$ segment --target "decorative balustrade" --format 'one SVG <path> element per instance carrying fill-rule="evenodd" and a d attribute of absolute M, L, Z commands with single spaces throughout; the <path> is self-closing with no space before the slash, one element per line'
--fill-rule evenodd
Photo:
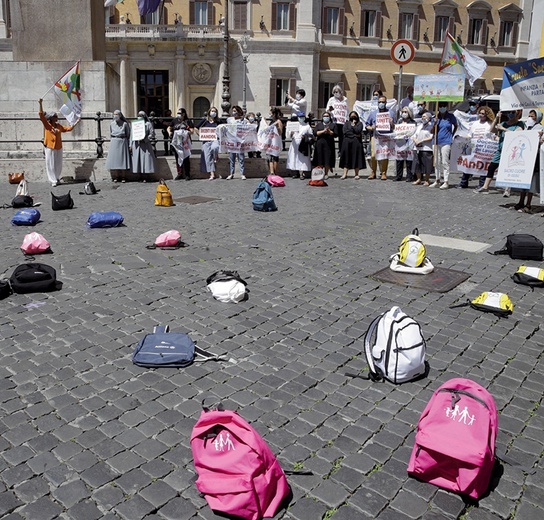
<path fill-rule="evenodd" d="M 219 25 L 187 25 L 183 24 L 171 25 L 146 25 L 124 24 L 118 24 L 114 25 L 107 25 L 105 29 L 106 40 L 142 40 L 146 41 L 153 40 L 188 40 L 197 38 L 200 39 L 213 39 L 215 40 L 223 38 L 223 27 Z"/>

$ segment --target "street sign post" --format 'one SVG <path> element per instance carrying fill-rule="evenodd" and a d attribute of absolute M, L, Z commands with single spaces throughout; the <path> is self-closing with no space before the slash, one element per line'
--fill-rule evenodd
<path fill-rule="evenodd" d="M 392 60 L 399 65 L 399 76 L 398 95 L 399 101 L 398 105 L 399 113 L 401 109 L 400 103 L 402 99 L 402 76 L 403 66 L 411 62 L 415 56 L 415 46 L 408 40 L 404 39 L 400 39 L 393 44 L 390 51 L 390 55 Z"/>

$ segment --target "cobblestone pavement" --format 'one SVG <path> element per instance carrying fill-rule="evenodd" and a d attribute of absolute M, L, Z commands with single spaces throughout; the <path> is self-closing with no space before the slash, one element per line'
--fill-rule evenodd
<path fill-rule="evenodd" d="M 367 277 L 385 266 L 403 237 L 417 226 L 422 233 L 489 243 L 491 251 L 502 247 L 509 232 L 530 232 L 544 239 L 544 219 L 500 207 L 516 200 L 473 194 L 471 190 L 435 190 L 397 182 L 331 179 L 327 189 L 310 188 L 305 181 L 287 179 L 287 187 L 274 189 L 279 212 L 267 214 L 253 212 L 250 200 L 258 180 L 170 182 L 175 199 L 198 194 L 219 200 L 195 205 L 179 202 L 172 208 L 154 207 L 155 183 L 100 184 L 97 196 L 77 195 L 83 185 L 59 186 L 56 194 L 71 189 L 77 205 L 72 211 L 51 212 L 49 185 L 32 182 L 31 191 L 41 202 L 42 221 L 34 229 L 50 240 L 54 254 L 36 258 L 55 267 L 63 290 L 47 294 L 14 295 L 0 302 L 0 517 L 8 519 L 217 519 L 195 489 L 189 437 L 205 396 L 221 399 L 226 408 L 235 408 L 264 436 L 284 468 L 312 470 L 313 476 L 289 476 L 295 498 L 276 518 L 288 520 L 415 519 L 544 519 L 543 436 L 543 291 L 515 285 L 510 278 L 521 262 L 506 257 L 429 246 L 434 265 L 470 272 L 469 280 L 445 295 L 378 282 Z M 475 506 L 457 496 L 407 477 L 406 470 L 417 420 L 433 391 L 446 379 L 469 376 L 491 390 L 501 414 L 498 445 L 521 463 L 538 469 L 532 476 L 506 464 L 493 490 Z M 345 377 L 345 371 L 365 371 L 362 338 L 372 318 L 396 304 L 419 321 L 428 343 L 429 377 L 399 386 Z M 172 330 L 189 332 L 199 346 L 217 354 L 227 354 L 234 362 L 196 364 L 184 369 L 148 370 L 132 365 L 131 355 L 138 340 L 157 323 L 169 324 Z M 250 301 L 236 305 L 216 303 L 205 289 L 205 277 L 222 268 L 238 270 L 249 283 Z M 448 308 L 485 290 L 508 292 L 516 307 L 513 316 L 505 320 L 467 308 Z M 6 278 L 24 259 L 19 247 L 29 229 L 10 226 L 11 209 L 1 211 L 2 270 Z M 120 210 L 127 226 L 104 230 L 86 230 L 85 221 L 92 211 Z M 177 228 L 190 247 L 175 251 L 146 250 L 158 234 Z M 15 189 L 4 185 L 0 203 L 9 203 Z"/>

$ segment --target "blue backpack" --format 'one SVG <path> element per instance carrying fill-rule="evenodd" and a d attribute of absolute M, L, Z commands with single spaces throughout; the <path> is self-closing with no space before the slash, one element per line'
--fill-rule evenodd
<path fill-rule="evenodd" d="M 18 226 L 33 226 L 37 224 L 41 217 L 40 213 L 37 209 L 33 208 L 26 208 L 20 210 L 16 212 L 11 221 L 12 224 Z"/>
<path fill-rule="evenodd" d="M 111 211 L 113 212 L 92 212 L 88 219 L 87 224 L 90 228 L 107 228 L 120 226 L 123 222 L 123 217 L 120 213 Z"/>
<path fill-rule="evenodd" d="M 136 365 L 149 368 L 170 367 L 185 367 L 190 365 L 194 362 L 197 355 L 201 356 L 203 361 L 222 359 L 222 356 L 215 356 L 204 351 L 196 346 L 190 336 L 184 333 L 169 333 L 169 326 L 156 326 L 152 334 L 146 334 L 137 345 L 133 355 L 132 361 Z"/>
<path fill-rule="evenodd" d="M 271 185 L 265 180 L 264 180 L 259 183 L 253 195 L 253 209 L 256 211 L 276 211 L 277 207 L 274 201 Z"/>

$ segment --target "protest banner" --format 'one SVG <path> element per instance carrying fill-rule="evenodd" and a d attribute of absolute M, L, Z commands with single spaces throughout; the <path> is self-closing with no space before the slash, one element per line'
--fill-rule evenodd
<path fill-rule="evenodd" d="M 389 135 L 385 134 L 376 134 L 374 137 L 374 146 L 375 156 L 376 160 L 395 159 L 396 155 L 395 149 L 396 147 L 395 143 L 394 134 Z"/>
<path fill-rule="evenodd" d="M 394 135 L 395 149 L 394 153 L 396 160 L 406 160 L 411 161 L 415 159 L 415 146 L 411 137 L 415 134 L 416 128 L 416 124 L 397 124 L 395 127 Z"/>
<path fill-rule="evenodd" d="M 257 139 L 257 124 L 236 124 L 222 124 L 217 127 L 217 134 L 220 146 L 220 153 L 242 153 L 252 151 L 258 151 L 259 147 Z"/>
<path fill-rule="evenodd" d="M 282 140 L 280 136 L 276 125 L 273 125 L 259 129 L 258 140 L 259 149 L 266 154 L 273 156 L 278 157 L 282 148 Z"/>
<path fill-rule="evenodd" d="M 183 160 L 191 155 L 191 142 L 190 135 L 188 131 L 184 129 L 175 130 L 172 137 L 171 144 L 176 151 L 177 161 L 180 166 L 183 162 Z"/>
<path fill-rule="evenodd" d="M 390 121 L 391 117 L 389 112 L 378 112 L 376 115 L 376 130 L 379 132 L 390 132 L 391 128 L 391 124 Z"/>
<path fill-rule="evenodd" d="M 544 106 L 544 57 L 542 57 L 522 62 L 508 65 L 503 68 L 503 76 L 502 89 L 500 95 L 500 107 L 501 111 L 536 108 Z"/>
<path fill-rule="evenodd" d="M 202 141 L 213 141 L 217 139 L 216 128 L 214 127 L 201 127 L 199 130 L 199 140 Z"/>
<path fill-rule="evenodd" d="M 416 125 L 408 123 L 402 123 L 397 125 L 396 123 L 394 133 L 395 139 L 399 139 L 408 138 L 412 137 L 415 133 L 416 129 Z"/>
<path fill-rule="evenodd" d="M 486 174 L 490 163 L 498 147 L 498 143 L 495 139 L 481 138 L 470 138 L 456 137 L 452 146 L 452 150 L 450 156 L 450 171 L 455 171 L 468 174 L 480 176 Z"/>
<path fill-rule="evenodd" d="M 358 114 L 362 123 L 366 127 L 369 115 L 374 110 L 378 110 L 377 101 L 372 100 L 370 101 L 355 101 L 353 106 L 353 110 Z M 386 108 L 391 112 L 396 113 L 397 107 L 397 99 L 389 99 L 386 104 Z"/>
<path fill-rule="evenodd" d="M 453 114 L 456 119 L 458 123 L 458 127 L 455 135 L 461 137 L 469 137 L 470 135 L 472 124 L 473 122 L 478 120 L 478 114 L 471 114 L 457 110 L 455 110 Z"/>
<path fill-rule="evenodd" d="M 286 136 L 290 136 L 295 133 L 299 131 L 300 127 L 300 123 L 297 121 L 288 121 L 286 124 Z"/>
<path fill-rule="evenodd" d="M 426 101 L 427 103 L 443 101 L 462 101 L 464 97 L 465 76 L 457 74 L 433 74 L 431 75 L 416 75 L 414 78 L 414 91 L 413 98 L 417 101 Z"/>
<path fill-rule="evenodd" d="M 146 135 L 145 126 L 145 120 L 142 118 L 138 118 L 130 121 L 131 133 L 131 141 L 139 141 L 144 139 Z"/>
<path fill-rule="evenodd" d="M 530 188 L 539 142 L 539 133 L 535 131 L 527 132 L 506 132 L 503 145 L 496 183 L 497 186 L 518 188 L 519 189 L 528 189 Z"/>
<path fill-rule="evenodd" d="M 327 108 L 329 110 L 333 112 L 334 117 L 337 124 L 342 125 L 347 121 L 348 116 L 348 112 L 347 97 L 346 100 L 340 100 L 334 99 Z"/>

